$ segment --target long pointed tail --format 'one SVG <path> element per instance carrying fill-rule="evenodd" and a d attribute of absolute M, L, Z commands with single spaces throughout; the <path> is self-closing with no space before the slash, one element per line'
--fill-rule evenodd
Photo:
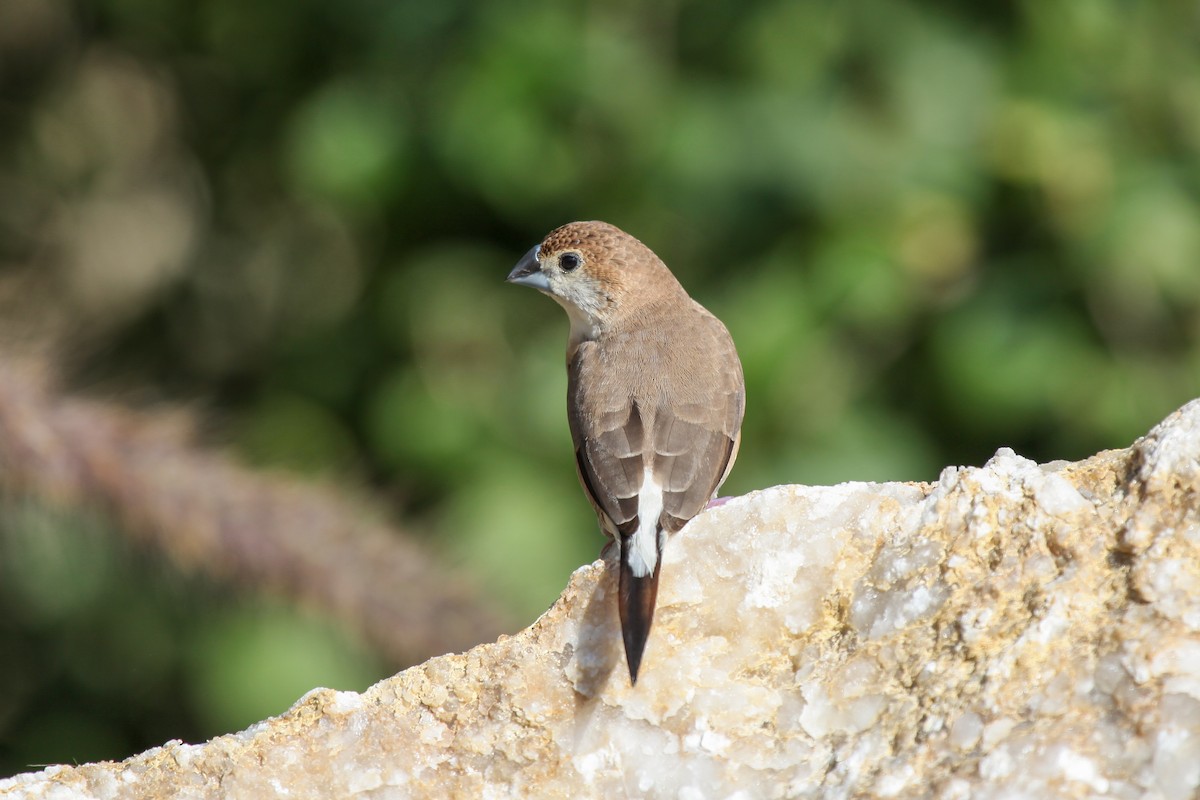
<path fill-rule="evenodd" d="M 620 542 L 619 603 L 619 613 L 627 662 L 632 685 L 636 685 L 639 668 L 653 619 L 656 602 L 661 561 L 662 540 L 660 535 L 657 542 L 658 557 L 650 574 L 642 577 L 635 575 L 629 563 L 629 549 L 631 542 L 628 537 L 619 536 Z"/>

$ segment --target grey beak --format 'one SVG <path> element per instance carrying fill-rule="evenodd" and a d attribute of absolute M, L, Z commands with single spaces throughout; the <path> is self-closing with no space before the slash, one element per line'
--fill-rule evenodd
<path fill-rule="evenodd" d="M 530 249 L 511 271 L 506 280 L 511 283 L 528 286 L 544 292 L 550 291 L 547 277 L 540 267 L 538 256 L 540 249 L 540 244 Z"/>

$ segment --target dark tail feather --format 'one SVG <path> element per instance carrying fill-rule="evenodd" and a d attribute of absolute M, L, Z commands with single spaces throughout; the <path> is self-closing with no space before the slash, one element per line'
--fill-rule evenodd
<path fill-rule="evenodd" d="M 659 551 L 654 570 L 649 576 L 637 577 L 632 573 L 627 560 L 628 539 L 620 536 L 619 613 L 627 662 L 632 685 L 636 685 L 640 665 L 654 615 L 661 564 L 661 538 L 659 542 Z"/>

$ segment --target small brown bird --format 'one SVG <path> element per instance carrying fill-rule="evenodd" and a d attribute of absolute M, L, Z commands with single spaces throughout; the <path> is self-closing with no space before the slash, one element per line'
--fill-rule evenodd
<path fill-rule="evenodd" d="M 619 613 L 631 682 L 635 684 L 654 613 L 665 535 L 676 533 L 713 498 L 737 457 L 744 406 L 744 383 L 741 365 L 729 333 L 719 320 L 690 298 L 663 262 L 640 241 L 606 222 L 574 222 L 556 229 L 524 256 L 506 280 L 538 289 L 562 305 L 571 321 L 568 345 L 568 419 L 575 448 L 578 477 L 596 512 L 603 532 L 619 544 Z"/>

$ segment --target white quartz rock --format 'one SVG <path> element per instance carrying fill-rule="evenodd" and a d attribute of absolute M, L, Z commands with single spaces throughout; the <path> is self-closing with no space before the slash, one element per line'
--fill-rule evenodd
<path fill-rule="evenodd" d="M 815 797 L 1196 797 L 1200 786 L 1200 403 L 1194 401 L 1127 450 L 1103 453 L 1081 462 L 1040 466 L 1003 448 L 984 468 L 947 468 L 935 484 L 847 484 L 831 487 L 782 486 L 741 497 L 702 515 L 669 540 L 656 618 L 637 687 L 628 683 L 616 617 L 612 565 L 599 562 L 577 570 L 559 602 L 531 627 L 512 637 L 409 669 L 361 694 L 315 690 L 282 716 L 196 747 L 173 742 L 121 763 L 55 767 L 0 782 L 0 797 L 58 798 L 579 797 L 750 798 Z"/>

